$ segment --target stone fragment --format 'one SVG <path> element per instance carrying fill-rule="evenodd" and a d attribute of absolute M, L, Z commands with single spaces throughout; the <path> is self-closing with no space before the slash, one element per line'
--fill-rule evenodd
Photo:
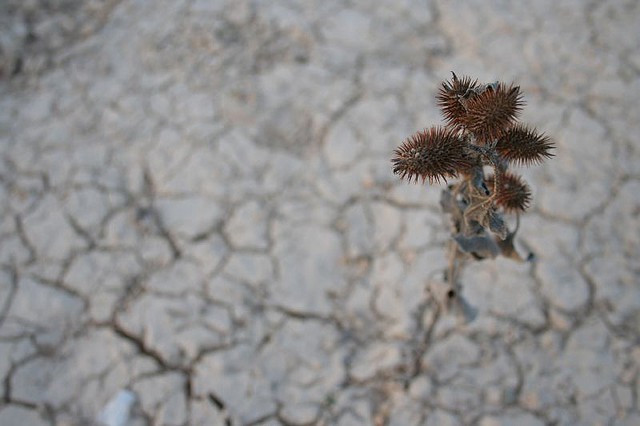
<path fill-rule="evenodd" d="M 345 235 L 347 244 L 347 255 L 351 257 L 363 256 L 373 252 L 373 224 L 370 212 L 369 206 L 362 203 L 358 203 L 347 208 L 337 225 L 340 231 Z"/>
<path fill-rule="evenodd" d="M 561 141 L 554 152 L 555 156 L 553 166 L 545 169 L 551 180 L 548 184 L 537 187 L 538 193 L 534 195 L 534 201 L 544 211 L 569 220 L 579 220 L 584 218 L 598 206 L 603 203 L 611 192 L 613 182 L 614 170 L 610 167 L 612 163 L 612 144 L 594 143 L 593 148 L 588 150 L 584 149 L 584 139 L 602 140 L 606 138 L 605 127 L 581 109 L 573 109 L 569 117 L 567 124 L 553 136 Z M 585 178 L 585 170 L 589 170 L 589 177 Z M 570 203 L 562 202 L 571 199 Z M 592 167 L 596 163 L 600 167 Z"/>
<path fill-rule="evenodd" d="M 268 212 L 265 206 L 254 200 L 250 200 L 233 211 L 232 215 L 225 223 L 224 229 L 227 237 L 234 248 L 243 249 L 252 249 L 263 250 L 268 247 Z"/>
<path fill-rule="evenodd" d="M 65 216 L 59 201 L 52 195 L 48 195 L 43 198 L 35 209 L 27 214 L 23 220 L 23 225 L 25 234 L 30 243 L 35 249 L 38 256 L 55 260 L 64 260 L 73 252 L 86 247 L 86 242 L 75 231 Z"/>
<path fill-rule="evenodd" d="M 330 297 L 332 292 L 336 292 L 343 288 L 345 279 L 343 254 L 339 238 L 337 234 L 325 228 L 313 225 L 302 226 L 294 229 L 279 224 L 274 231 L 275 241 L 273 253 L 279 266 L 279 279 L 272 284 L 271 291 L 271 302 L 299 312 L 326 315 L 331 311 Z"/>
<path fill-rule="evenodd" d="M 514 411 L 495 416 L 485 416 L 480 420 L 479 425 L 484 426 L 505 426 L 512 425 L 535 426 L 542 426 L 546 423 L 532 414 L 524 412 L 519 412 L 516 410 L 511 410 Z"/>
<path fill-rule="evenodd" d="M 440 409 L 436 409 L 428 413 L 426 420 L 425 426 L 458 426 L 462 424 L 461 420 L 456 416 L 446 411 Z"/>
<path fill-rule="evenodd" d="M 324 149 L 324 153 L 331 168 L 342 168 L 348 166 L 358 158 L 362 151 L 363 146 L 359 142 L 356 131 L 353 128 L 346 120 L 341 120 L 331 126 L 327 134 Z"/>
<path fill-rule="evenodd" d="M 541 284 L 541 290 L 543 294 L 551 304 L 560 308 L 566 311 L 575 311 L 585 306 L 589 299 L 590 291 L 587 283 L 576 268 L 567 261 L 562 258 L 546 259 L 536 265 L 536 274 Z"/>
<path fill-rule="evenodd" d="M 184 256 L 194 260 L 204 275 L 208 276 L 215 271 L 217 271 L 229 254 L 229 249 L 221 236 L 217 235 L 213 235 L 210 237 L 184 246 L 183 249 Z"/>
<path fill-rule="evenodd" d="M 187 420 L 187 396 L 184 391 L 185 387 L 185 378 L 181 373 L 169 372 L 162 374 L 143 378 L 135 382 L 132 388 L 138 396 L 141 409 L 151 418 L 157 423 L 169 426 L 177 426 L 185 424 Z"/>
<path fill-rule="evenodd" d="M 14 296 L 7 315 L 8 321 L 24 324 L 25 330 L 33 334 L 38 343 L 44 345 L 59 345 L 74 330 L 78 329 L 81 325 L 81 316 L 85 305 L 82 300 L 66 291 L 42 283 L 27 277 L 19 278 L 16 292 Z"/>
<path fill-rule="evenodd" d="M 164 198 L 157 200 L 155 205 L 162 220 L 162 224 L 171 233 L 187 239 L 192 239 L 211 231 L 222 217 L 223 209 L 217 201 L 204 197 L 196 195 L 176 198 Z"/>
<path fill-rule="evenodd" d="M 229 276 L 236 280 L 250 284 L 254 287 L 258 287 L 273 280 L 275 273 L 273 261 L 270 257 L 264 254 L 259 254 L 239 252 L 231 254 L 228 260 L 222 270 L 224 274 Z"/>
<path fill-rule="evenodd" d="M 386 203 L 378 202 L 373 202 L 370 206 L 374 224 L 373 229 L 373 244 L 376 252 L 383 252 L 389 249 L 398 237 L 402 226 L 402 216 L 399 210 Z"/>
<path fill-rule="evenodd" d="M 255 363 L 253 357 L 253 349 L 245 345 L 237 345 L 229 350 L 212 353 L 205 356 L 194 367 L 193 395 L 205 398 L 211 395 L 223 405 L 229 416 L 242 424 L 246 424 L 274 413 L 277 407 L 274 397 L 270 379 L 264 375 L 259 364 Z"/>
<path fill-rule="evenodd" d="M 184 260 L 178 260 L 167 267 L 157 271 L 150 276 L 147 282 L 143 284 L 146 289 L 160 293 L 164 295 L 172 295 L 176 296 L 183 295 L 188 291 L 197 292 L 203 290 L 204 278 L 199 267 L 192 262 Z"/>
<path fill-rule="evenodd" d="M 64 200 L 64 206 L 65 210 L 76 222 L 82 229 L 89 232 L 94 235 L 97 234 L 102 222 L 110 210 L 110 204 L 108 195 L 94 188 L 89 187 L 79 189 L 71 192 Z"/>
<path fill-rule="evenodd" d="M 378 343 L 369 346 L 358 351 L 352 362 L 351 374 L 355 379 L 363 381 L 374 378 L 375 375 L 386 370 L 390 370 L 401 361 L 401 355 L 398 347 L 392 344 Z"/>
<path fill-rule="evenodd" d="M 168 365 L 181 365 L 189 362 L 197 357 L 201 351 L 211 347 L 225 346 L 231 338 L 231 316 L 225 307 L 209 303 L 201 297 L 193 293 L 189 292 L 179 298 L 172 296 L 161 297 L 152 293 L 145 293 L 136 299 L 129 305 L 127 310 L 119 314 L 116 321 L 127 333 L 137 337 L 146 347 L 159 354 Z"/>
<path fill-rule="evenodd" d="M 0 409 L 0 424 L 10 426 L 15 425 L 44 426 L 50 424 L 36 410 L 14 405 L 6 405 Z"/>
<path fill-rule="evenodd" d="M 462 369 L 468 368 L 473 363 L 477 361 L 480 354 L 480 350 L 476 344 L 468 338 L 460 335 L 452 335 L 451 337 L 437 341 L 427 353 L 423 361 L 427 370 L 432 373 L 441 381 L 446 381 L 452 378 Z"/>
<path fill-rule="evenodd" d="M 546 320 L 543 314 L 540 303 L 537 299 L 534 290 L 536 284 L 532 277 L 527 274 L 528 265 L 516 263 L 509 259 L 497 258 L 490 262 L 474 263 L 468 264 L 462 277 L 463 289 L 463 294 L 466 300 L 471 301 L 479 310 L 481 315 L 484 310 L 502 316 L 515 318 L 534 327 L 544 325 Z"/>

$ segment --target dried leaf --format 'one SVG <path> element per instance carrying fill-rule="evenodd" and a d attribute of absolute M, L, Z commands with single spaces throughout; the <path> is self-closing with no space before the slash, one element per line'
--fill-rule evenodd
<path fill-rule="evenodd" d="M 502 240 L 508 237 L 508 230 L 506 225 L 501 215 L 493 209 L 490 209 L 486 215 L 487 227 L 493 232 Z"/>
<path fill-rule="evenodd" d="M 500 253 L 499 248 L 494 240 L 488 235 L 468 237 L 461 234 L 455 234 L 453 237 L 461 251 L 474 255 L 477 259 L 494 258 Z"/>

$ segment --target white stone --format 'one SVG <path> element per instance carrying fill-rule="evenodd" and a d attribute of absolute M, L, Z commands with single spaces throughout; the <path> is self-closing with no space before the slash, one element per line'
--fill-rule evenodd
<path fill-rule="evenodd" d="M 395 253 L 390 253 L 386 255 L 377 257 L 373 261 L 371 276 L 371 281 L 375 289 L 374 294 L 369 296 L 374 298 L 374 303 L 375 311 L 383 316 L 384 319 L 389 319 L 394 323 L 387 328 L 387 332 L 391 336 L 408 336 L 411 321 L 410 314 L 410 308 L 405 305 L 405 294 L 412 291 L 412 287 L 408 289 L 403 279 L 404 267 L 401 261 Z M 369 308 L 368 302 L 366 307 Z"/>
<path fill-rule="evenodd" d="M 65 217 L 60 204 L 56 198 L 51 195 L 47 195 L 41 200 L 36 209 L 25 216 L 23 222 L 24 231 L 31 245 L 35 248 L 37 255 L 46 258 L 57 260 L 62 260 L 67 258 L 71 252 L 84 248 L 86 243 L 74 230 Z"/>
<path fill-rule="evenodd" d="M 256 287 L 272 281 L 275 273 L 272 259 L 268 256 L 264 254 L 257 254 L 240 252 L 240 253 L 232 253 L 222 270 L 224 274 L 229 276 L 237 280 L 248 283 Z"/>
<path fill-rule="evenodd" d="M 378 202 L 373 202 L 370 206 L 374 224 L 373 231 L 373 244 L 376 251 L 380 252 L 388 250 L 392 245 L 398 236 L 402 225 L 402 216 L 398 208 L 393 207 L 386 203 Z"/>
<path fill-rule="evenodd" d="M 250 305 L 246 304 L 247 301 L 255 302 L 262 301 L 264 295 L 257 292 L 252 288 L 242 284 L 236 280 L 229 277 L 222 276 L 219 274 L 212 278 L 205 284 L 207 297 L 211 300 L 225 304 L 230 307 L 234 318 L 245 321 L 250 321 L 253 313 Z"/>
<path fill-rule="evenodd" d="M 347 387 L 342 391 L 335 394 L 330 394 L 327 399 L 330 404 L 337 412 L 342 414 L 338 419 L 337 424 L 343 426 L 355 426 L 365 424 L 373 424 L 372 414 L 371 406 L 365 397 L 353 387 Z"/>
<path fill-rule="evenodd" d="M 294 404 L 286 403 L 284 406 L 280 414 L 285 421 L 294 424 L 312 424 L 317 418 L 320 411 L 319 405 L 314 403 L 304 403 Z"/>
<path fill-rule="evenodd" d="M 349 122 L 345 120 L 341 120 L 332 125 L 327 133 L 324 146 L 324 153 L 331 168 L 341 168 L 346 167 L 358 159 L 362 152 L 363 147 L 359 141 L 358 136 Z"/>
<path fill-rule="evenodd" d="M 227 411 L 232 418 L 237 419 L 240 423 L 245 424 L 276 412 L 276 405 L 271 385 L 271 380 L 262 373 L 260 365 L 256 364 L 253 357 L 253 350 L 243 345 L 238 345 L 228 351 L 219 351 L 205 356 L 195 365 L 194 372 L 193 389 L 194 395 L 205 397 L 211 392 L 224 404 Z"/>
<path fill-rule="evenodd" d="M 548 260 L 553 260 L 558 257 L 564 257 L 577 253 L 579 249 L 579 233 L 577 228 L 573 225 L 544 218 L 532 212 L 532 214 L 523 215 L 520 219 L 520 228 L 516 237 L 515 244 L 517 251 L 524 256 L 528 255 L 528 251 L 532 251 L 536 259 L 540 264 L 544 263 Z"/>
<path fill-rule="evenodd" d="M 214 404 L 207 398 L 201 399 L 191 399 L 188 401 L 189 405 L 189 419 L 191 424 L 198 425 L 225 426 L 226 415 L 220 412 Z"/>
<path fill-rule="evenodd" d="M 637 285 L 637 255 L 640 251 L 640 245 L 636 237 L 640 230 L 637 220 L 628 219 L 636 216 L 640 205 L 640 184 L 636 181 L 630 181 L 621 186 L 617 195 L 601 214 L 594 217 L 586 226 L 584 232 L 584 251 L 590 255 L 585 267 L 587 273 L 594 283 L 596 288 L 596 301 L 605 302 L 610 306 L 609 318 L 616 324 L 622 324 L 638 310 L 638 296 L 640 292 Z"/>
<path fill-rule="evenodd" d="M 69 194 L 64 201 L 64 206 L 65 210 L 76 222 L 81 228 L 94 234 L 97 232 L 103 220 L 109 211 L 110 205 L 107 195 L 100 191 L 94 188 L 83 188 L 74 191 Z"/>
<path fill-rule="evenodd" d="M 61 343 L 67 333 L 79 326 L 84 304 L 82 300 L 61 289 L 46 285 L 25 277 L 18 281 L 17 290 L 14 296 L 8 312 L 8 318 L 30 324 L 38 343 L 56 345 Z"/>
<path fill-rule="evenodd" d="M 555 152 L 554 164 L 545 168 L 545 172 L 549 175 L 550 180 L 547 184 L 537 186 L 536 203 L 542 210 L 555 216 L 571 220 L 581 220 L 606 200 L 607 196 L 611 193 L 615 169 L 612 165 L 612 145 L 601 142 L 606 139 L 605 127 L 580 109 L 574 109 L 570 115 L 567 125 L 556 135 L 557 141 L 557 148 Z M 585 140 L 594 140 L 589 149 L 584 149 Z"/>
<path fill-rule="evenodd" d="M 338 47 L 350 51 L 365 51 L 370 48 L 368 41 L 375 29 L 373 25 L 371 17 L 359 11 L 345 8 L 332 17 L 333 19 L 325 21 L 321 31 L 325 40 L 329 43 L 333 44 Z"/>
<path fill-rule="evenodd" d="M 342 205 L 346 203 L 350 200 L 361 196 L 363 192 L 367 192 L 367 190 L 370 185 L 372 172 L 366 161 L 360 161 L 348 168 L 331 171 L 326 169 L 322 166 L 316 168 L 310 167 L 306 173 L 313 176 L 312 183 L 320 196 L 335 205 Z"/>
<path fill-rule="evenodd" d="M 620 253 L 632 258 L 640 249 L 640 243 L 635 237 L 640 231 L 640 225 L 635 221 L 628 221 L 624 219 L 637 216 L 640 205 L 640 182 L 632 180 L 622 185 L 614 198 L 605 208 L 602 214 L 596 216 L 585 226 L 585 239 L 584 250 L 593 255 L 601 255 L 605 253 Z"/>
<path fill-rule="evenodd" d="M 164 225 L 170 232 L 185 238 L 194 238 L 212 230 L 216 224 L 222 217 L 223 209 L 219 202 L 213 200 L 205 197 L 197 196 L 189 196 L 191 197 L 171 198 L 164 198 L 156 201 L 156 207 Z"/>
<path fill-rule="evenodd" d="M 378 410 L 375 417 L 374 424 L 382 423 L 388 414 L 388 426 L 398 426 L 420 424 L 424 416 L 424 409 L 421 403 L 418 403 L 408 398 L 403 394 L 398 395 L 393 395 L 393 403 L 389 405 L 388 411 L 383 408 Z"/>
<path fill-rule="evenodd" d="M 330 297 L 331 293 L 340 291 L 345 285 L 344 264 L 340 240 L 336 233 L 321 227 L 311 225 L 302 227 L 292 228 L 278 225 L 274 231 L 275 241 L 273 252 L 279 266 L 279 279 L 273 283 L 271 290 L 271 302 L 296 311 L 326 315 L 331 311 Z"/>
<path fill-rule="evenodd" d="M 0 411 L 0 424 L 8 426 L 15 425 L 45 426 L 50 423 L 41 417 L 37 410 L 29 409 L 20 406 L 12 405 L 5 405 Z"/>
<path fill-rule="evenodd" d="M 268 246 L 268 219 L 269 213 L 266 207 L 257 201 L 253 200 L 245 203 L 233 211 L 232 215 L 225 223 L 224 229 L 227 237 L 234 248 L 243 249 L 243 248 L 254 249 L 266 249 Z"/>
<path fill-rule="evenodd" d="M 141 408 L 159 423 L 164 425 L 173 426 L 183 425 L 187 420 L 187 400 L 184 392 L 185 386 L 185 378 L 181 373 L 168 372 L 170 373 L 161 374 L 142 379 L 135 382 L 133 389 L 139 397 Z"/>
<path fill-rule="evenodd" d="M 463 293 L 466 300 L 471 301 L 482 312 L 489 312 L 504 316 L 516 318 L 521 321 L 535 327 L 544 325 L 546 321 L 539 302 L 534 293 L 535 283 L 532 277 L 527 274 L 529 265 L 517 263 L 509 259 L 497 258 L 495 260 L 468 264 L 462 275 Z"/>
<path fill-rule="evenodd" d="M 44 184 L 42 179 L 38 177 L 21 177 L 12 185 L 11 190 L 3 188 L 2 195 L 7 201 L 7 207 L 10 207 L 13 212 L 20 214 L 27 212 L 33 209 L 41 198 L 44 191 Z"/>
<path fill-rule="evenodd" d="M 584 396 L 590 396 L 614 384 L 616 380 L 616 359 L 609 345 L 609 334 L 604 325 L 598 319 L 591 319 L 584 323 L 572 333 L 559 360 L 562 371 L 560 375 L 568 378 L 575 386 L 579 395 Z"/>
<path fill-rule="evenodd" d="M 268 344 L 261 350 L 260 357 L 261 370 L 270 381 L 278 384 L 274 389 L 274 394 L 285 410 L 288 406 L 291 418 L 307 419 L 316 417 L 321 403 L 338 388 L 339 384 L 345 380 L 344 361 L 346 350 L 339 345 L 339 336 L 334 326 L 312 321 L 292 320 L 274 334 Z"/>
<path fill-rule="evenodd" d="M 486 416 L 481 419 L 479 423 L 480 426 L 507 426 L 512 425 L 535 426 L 542 426 L 546 423 L 529 413 L 515 411 L 495 416 Z"/>
<path fill-rule="evenodd" d="M 129 284 L 130 280 L 139 274 L 142 270 L 138 262 L 128 251 L 93 251 L 86 254 L 76 256 L 69 266 L 63 278 L 64 285 L 85 297 L 90 298 L 98 293 L 108 290 L 119 292 L 123 292 Z"/>
<path fill-rule="evenodd" d="M 198 292 L 203 288 L 204 278 L 199 267 L 194 263 L 182 260 L 178 260 L 166 268 L 153 273 L 145 284 L 146 289 L 167 295 L 172 295 L 177 296 L 183 294 L 188 291 Z"/>
<path fill-rule="evenodd" d="M 31 252 L 24 242 L 19 236 L 14 234 L 14 235 L 7 236 L 1 239 L 0 250 L 0 263 L 7 265 L 23 265 L 29 262 L 32 256 Z"/>
<path fill-rule="evenodd" d="M 424 360 L 427 370 L 435 375 L 440 380 L 446 380 L 450 379 L 454 376 L 462 369 L 467 367 L 476 361 L 480 355 L 480 350 L 477 345 L 467 338 L 459 335 L 452 335 L 451 337 L 437 341 L 425 356 Z"/>
<path fill-rule="evenodd" d="M 588 262 L 585 268 L 588 274 L 596 285 L 596 302 L 605 303 L 608 308 L 606 315 L 613 324 L 623 325 L 634 317 L 638 311 L 638 299 L 640 295 L 640 290 L 637 285 L 637 274 L 630 265 L 631 261 L 618 254 L 613 253 L 607 256 L 596 256 Z"/>
<path fill-rule="evenodd" d="M 408 135 L 407 129 L 411 127 L 410 118 L 403 114 L 399 114 L 402 108 L 398 102 L 397 97 L 392 94 L 378 96 L 365 95 L 351 109 L 348 116 L 357 126 L 355 130 L 357 136 L 366 149 L 367 154 L 383 155 L 387 158 L 400 143 L 402 138 Z M 391 170 L 390 164 L 387 159 L 387 170 Z"/>
<path fill-rule="evenodd" d="M 227 343 L 230 337 L 231 329 L 231 322 L 228 311 L 221 306 L 210 304 L 200 296 L 189 293 L 178 298 L 173 297 L 165 298 L 146 293 L 130 304 L 126 311 L 118 315 L 117 322 L 128 332 L 138 336 L 149 347 L 156 351 L 170 364 L 178 364 L 196 358 L 201 351 L 212 346 L 217 346 Z"/>
<path fill-rule="evenodd" d="M 172 101 L 166 94 L 162 93 L 152 93 L 149 98 L 149 105 L 152 112 L 161 117 L 165 118 L 169 118 L 172 112 Z"/>
<path fill-rule="evenodd" d="M 113 396 L 100 412 L 97 417 L 97 421 L 107 426 L 126 426 L 130 421 L 130 416 L 133 406 L 137 400 L 137 395 L 133 392 L 129 390 L 122 390 Z"/>
<path fill-rule="evenodd" d="M 21 365 L 14 373 L 11 379 L 12 396 L 18 400 L 45 403 L 55 408 L 66 406 L 75 409 L 82 407 L 93 414 L 97 413 L 117 390 L 129 385 L 139 375 L 144 375 L 156 370 L 157 366 L 146 358 L 137 356 L 135 347 L 127 341 L 121 339 L 108 329 L 89 331 L 63 346 L 58 347 L 58 354 L 62 356 L 44 358 L 40 357 Z M 69 371 L 80 373 L 78 374 L 60 374 Z"/>
<path fill-rule="evenodd" d="M 425 375 L 421 375 L 412 380 L 409 390 L 409 393 L 411 397 L 419 401 L 423 401 L 427 400 L 432 397 L 433 392 L 435 387 L 432 381 L 429 377 Z"/>
<path fill-rule="evenodd" d="M 403 249 L 414 249 L 423 248 L 435 244 L 435 234 L 434 230 L 437 228 L 443 228 L 448 225 L 445 219 L 442 215 L 435 215 L 433 212 L 423 208 L 424 209 L 405 211 L 401 216 L 401 220 L 403 224 L 403 230 L 402 237 L 399 241 L 399 247 Z M 443 243 L 443 250 L 445 246 Z"/>
<path fill-rule="evenodd" d="M 214 235 L 204 240 L 203 240 L 186 245 L 183 249 L 184 256 L 192 259 L 196 262 L 203 273 L 207 276 L 211 274 L 218 269 L 228 254 L 229 250 L 221 236 Z"/>
<path fill-rule="evenodd" d="M 588 302 L 590 291 L 588 285 L 577 269 L 571 264 L 562 258 L 546 259 L 540 262 L 536 266 L 536 274 L 541 284 L 541 290 L 543 294 L 551 304 L 567 311 L 574 311 L 583 307 Z"/>
<path fill-rule="evenodd" d="M 407 207 L 415 209 L 430 209 L 440 212 L 439 202 L 442 188 L 435 186 L 434 187 L 402 181 L 401 182 L 397 176 L 393 176 L 392 185 L 387 195 L 390 201 L 401 207 Z"/>
<path fill-rule="evenodd" d="M 427 414 L 425 426 L 457 426 L 463 424 L 455 415 L 451 414 L 446 411 L 440 409 L 436 409 Z"/>
<path fill-rule="evenodd" d="M 216 152 L 211 146 L 205 145 L 190 146 L 180 147 L 180 155 L 184 157 L 178 162 L 175 158 L 164 160 L 172 162 L 166 165 L 162 162 L 156 167 L 160 170 L 152 170 L 154 178 L 158 176 L 155 182 L 159 194 L 165 195 L 178 194 L 199 194 L 211 197 L 221 197 L 230 195 L 233 191 L 229 185 L 219 185 L 220 181 L 231 182 L 237 179 L 236 171 L 223 155 Z M 168 148 L 161 148 L 158 155 L 162 155 Z M 173 152 L 170 148 L 168 152 Z"/>
<path fill-rule="evenodd" d="M 168 241 L 164 238 L 160 236 L 150 235 L 145 235 L 140 242 L 138 252 L 142 261 L 148 266 L 154 268 L 159 268 L 167 266 L 173 259 L 173 254 L 172 249 Z"/>
<path fill-rule="evenodd" d="M 134 248 L 138 245 L 142 228 L 136 226 L 136 216 L 134 212 L 129 210 L 123 210 L 114 214 L 110 219 L 105 226 L 104 236 L 101 242 L 106 246 L 122 248 Z"/>
<path fill-rule="evenodd" d="M 339 220 L 337 226 L 340 231 L 346 236 L 348 250 L 347 255 L 351 257 L 366 255 L 372 252 L 373 236 L 373 224 L 371 218 L 369 206 L 358 203 L 347 208 L 343 215 Z"/>
<path fill-rule="evenodd" d="M 164 184 L 173 174 L 178 172 L 190 154 L 192 148 L 184 141 L 178 131 L 170 127 L 162 129 L 154 140 L 154 145 L 146 152 L 145 157 L 150 173 L 154 181 L 160 190 L 164 189 Z"/>
<path fill-rule="evenodd" d="M 303 161 L 290 153 L 284 152 L 272 152 L 269 156 L 269 161 L 268 166 L 265 170 L 261 180 L 265 192 L 275 194 L 280 196 L 291 190 L 291 186 L 295 184 L 300 180 L 300 176 L 306 172 L 307 167 Z"/>
<path fill-rule="evenodd" d="M 363 380 L 371 379 L 380 372 L 390 369 L 400 362 L 401 355 L 398 347 L 391 344 L 380 343 L 371 345 L 359 351 L 352 362 L 351 375 L 357 380 Z"/>
<path fill-rule="evenodd" d="M 436 394 L 436 400 L 439 405 L 450 410 L 459 410 L 462 412 L 467 412 L 478 409 L 484 405 L 481 392 L 477 388 L 472 378 L 461 374 L 459 377 L 453 378 L 446 386 L 439 388 Z"/>
<path fill-rule="evenodd" d="M 235 177 L 255 174 L 259 171 L 263 170 L 267 167 L 270 155 L 269 150 L 256 144 L 243 129 L 235 129 L 228 133 L 221 138 L 216 146 L 217 150 L 216 154 L 232 167 L 237 174 Z"/>
<path fill-rule="evenodd" d="M 440 277 L 446 265 L 445 257 L 446 253 L 443 247 L 437 247 L 437 248 L 420 251 L 408 259 L 402 259 L 405 263 L 405 274 L 398 284 L 402 301 L 406 314 L 405 320 L 410 320 L 409 313 L 414 312 L 418 305 L 423 302 L 428 297 L 427 290 L 431 280 L 435 277 Z"/>

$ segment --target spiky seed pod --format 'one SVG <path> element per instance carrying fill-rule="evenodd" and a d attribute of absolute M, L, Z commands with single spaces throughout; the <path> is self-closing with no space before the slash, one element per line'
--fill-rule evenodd
<path fill-rule="evenodd" d="M 463 124 L 463 119 L 466 114 L 466 110 L 459 99 L 464 96 L 471 90 L 475 89 L 478 85 L 477 79 L 473 81 L 470 77 L 464 76 L 460 79 L 452 71 L 452 77 L 451 81 L 444 81 L 441 86 L 436 97 L 437 103 L 441 109 L 447 124 L 456 128 L 460 128 Z"/>
<path fill-rule="evenodd" d="M 500 137 L 496 145 L 496 149 L 500 156 L 504 159 L 515 164 L 527 166 L 533 164 L 538 164 L 545 160 L 554 156 L 554 154 L 550 152 L 554 147 L 551 139 L 543 134 L 538 134 L 536 130 L 521 124 L 516 124 Z"/>
<path fill-rule="evenodd" d="M 521 177 L 510 172 L 500 173 L 497 183 L 497 194 L 495 199 L 495 203 L 506 211 L 511 212 L 524 211 L 529 206 L 531 199 L 531 192 L 528 186 Z M 487 186 L 493 191 L 495 175 L 487 178 Z"/>
<path fill-rule="evenodd" d="M 480 143 L 488 142 L 498 138 L 513 124 L 524 105 L 519 86 L 507 85 L 499 83 L 496 85 L 487 85 L 486 89 L 474 96 L 469 97 L 466 102 L 466 115 L 464 116 L 463 123 L 466 128 L 474 134 Z"/>
<path fill-rule="evenodd" d="M 404 141 L 394 152 L 395 156 L 392 160 L 394 174 L 398 174 L 402 179 L 417 182 L 418 178 L 422 179 L 423 183 L 428 180 L 430 184 L 455 177 L 460 173 L 473 167 L 473 160 L 465 149 L 466 144 L 458 137 L 457 132 L 451 129 L 438 126 L 435 126 L 416 133 Z"/>

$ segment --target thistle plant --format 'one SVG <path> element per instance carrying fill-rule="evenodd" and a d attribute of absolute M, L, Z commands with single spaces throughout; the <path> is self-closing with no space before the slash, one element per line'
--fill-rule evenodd
<path fill-rule="evenodd" d="M 531 191 L 523 178 L 509 169 L 510 165 L 525 166 L 536 165 L 553 156 L 551 139 L 533 128 L 517 121 L 524 104 L 519 86 L 500 82 L 481 84 L 469 77 L 458 78 L 453 72 L 451 80 L 443 82 L 436 97 L 436 101 L 444 116 L 445 126 L 434 126 L 416 133 L 408 138 L 394 151 L 393 172 L 409 182 L 439 183 L 458 178 L 442 191 L 440 203 L 443 211 L 451 217 L 451 238 L 449 242 L 449 265 L 443 277 L 448 286 L 447 297 L 454 298 L 459 292 L 459 274 L 464 263 L 470 259 L 480 260 L 501 255 L 520 261 L 531 260 L 533 256 L 522 257 L 514 248 L 514 239 L 519 226 L 519 217 L 531 204 Z M 515 229 L 510 230 L 505 220 L 506 215 L 515 215 Z"/>

